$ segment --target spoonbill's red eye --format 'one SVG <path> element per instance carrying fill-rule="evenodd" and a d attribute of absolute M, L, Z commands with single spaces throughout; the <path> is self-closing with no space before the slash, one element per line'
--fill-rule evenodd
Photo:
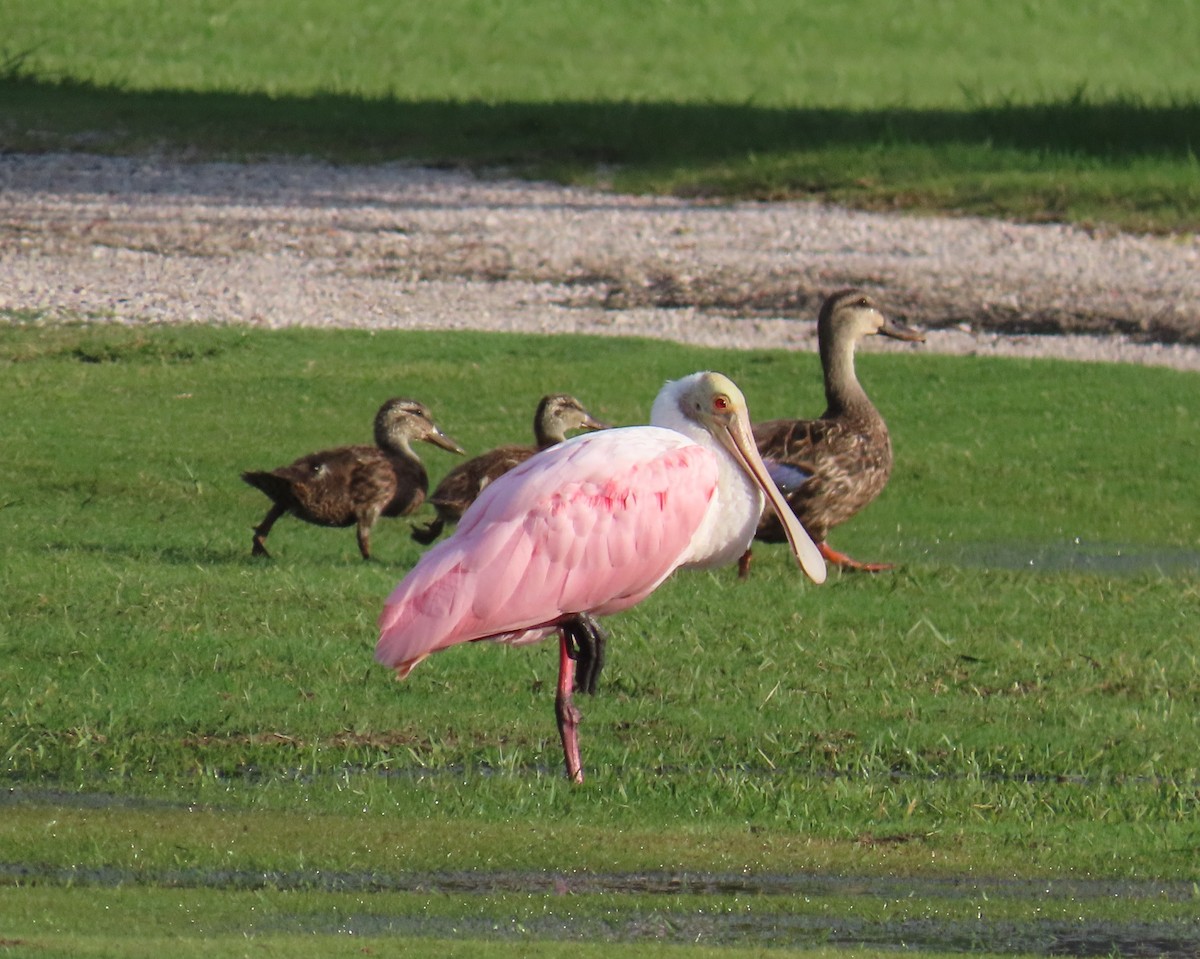
<path fill-rule="evenodd" d="M 723 396 L 716 396 L 713 400 L 713 409 L 717 412 L 725 412 L 729 407 L 729 401 L 727 397 Z"/>

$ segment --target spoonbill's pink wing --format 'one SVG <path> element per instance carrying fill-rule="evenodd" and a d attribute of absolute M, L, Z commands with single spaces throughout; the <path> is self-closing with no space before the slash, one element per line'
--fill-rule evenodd
<path fill-rule="evenodd" d="M 630 607 L 652 592 L 678 565 L 715 494 L 718 472 L 715 454 L 675 431 L 652 427 L 632 427 L 577 437 L 541 453 L 491 483 L 462 518 L 455 534 L 426 553 L 390 596 L 381 615 L 376 658 L 405 675 L 427 654 L 457 643 L 481 639 L 528 641 L 546 635 L 563 615 L 584 612 L 606 615 Z"/>

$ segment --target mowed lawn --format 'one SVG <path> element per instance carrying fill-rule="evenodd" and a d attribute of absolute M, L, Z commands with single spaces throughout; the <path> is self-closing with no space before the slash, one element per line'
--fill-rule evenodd
<path fill-rule="evenodd" d="M 819 408 L 816 357 L 775 352 L 719 352 L 635 341 L 463 334 L 7 327 L 2 336 L 8 455 L 2 468 L 4 753 L 13 784 L 336 810 L 376 805 L 417 816 L 459 814 L 491 821 L 529 813 L 627 826 L 693 820 L 718 829 L 756 827 L 845 841 L 882 831 L 953 849 L 967 838 L 987 858 L 1050 848 L 1051 861 L 1154 873 L 1185 868 L 1190 852 L 1141 829 L 1191 830 L 1197 753 L 1196 526 L 1194 376 L 1156 369 L 906 355 L 861 357 L 864 376 L 892 424 L 898 470 L 883 498 L 833 537 L 849 553 L 900 564 L 885 576 L 836 575 L 822 588 L 806 583 L 783 548 L 761 546 L 747 582 L 728 571 L 678 576 L 643 606 L 613 619 L 610 661 L 598 696 L 583 703 L 588 786 L 572 795 L 562 786 L 553 708 L 554 648 L 461 647 L 432 658 L 400 685 L 371 661 L 375 619 L 388 592 L 420 553 L 403 519 L 379 524 L 374 563 L 360 560 L 352 533 L 282 520 L 272 535 L 273 561 L 250 557 L 250 531 L 268 504 L 237 475 L 337 443 L 367 441 L 374 408 L 389 395 L 416 395 L 470 452 L 524 439 L 540 392 L 568 390 L 614 424 L 641 422 L 662 379 L 700 368 L 724 367 L 766 416 Z M 421 447 L 435 480 L 453 464 L 451 453 Z M 1043 845 L 1079 828 L 1099 847 Z"/>
<path fill-rule="evenodd" d="M 972 941 L 999 951 L 1039 950 L 1049 931 L 1194 938 L 1199 669 L 1195 644 L 1199 605 L 1194 376 L 1159 369 L 910 355 L 863 355 L 860 372 L 893 426 L 898 468 L 886 493 L 833 540 L 852 554 L 899 563 L 896 572 L 807 584 L 782 547 L 760 547 L 748 581 L 733 572 L 680 574 L 640 607 L 612 619 L 609 657 L 597 697 L 582 697 L 585 786 L 566 784 L 553 718 L 555 647 L 463 646 L 431 658 L 401 684 L 373 662 L 374 622 L 386 594 L 420 554 L 404 520 L 381 522 L 372 563 L 359 559 L 352 533 L 281 520 L 271 538 L 274 560 L 250 557 L 250 531 L 267 505 L 237 474 L 326 446 L 367 440 L 374 408 L 390 394 L 417 395 L 471 452 L 525 437 L 540 392 L 568 389 L 610 423 L 639 423 L 663 379 L 706 366 L 726 369 L 765 416 L 819 408 L 816 357 L 768 351 L 724 352 L 637 341 L 498 335 L 13 326 L 0 330 L 0 405 L 6 412 L 0 487 L 0 745 L 8 788 L 0 817 L 1 937 L 13 955 L 133 955 L 180 951 L 340 954 L 351 941 L 423 955 L 478 954 L 496 935 L 534 950 L 576 937 L 645 957 L 663 943 L 710 941 L 715 955 L 739 957 L 738 941 L 810 946 L 853 927 L 856 943 Z M 435 480 L 452 465 L 451 454 L 422 447 Z"/>
<path fill-rule="evenodd" d="M 852 555 L 898 563 L 894 572 L 807 584 L 781 547 L 760 547 L 748 581 L 729 571 L 678 576 L 640 607 L 616 618 L 599 695 L 581 698 L 585 786 L 565 783 L 553 715 L 555 648 L 476 645 L 439 653 L 399 684 L 372 660 L 376 616 L 389 591 L 420 554 L 405 520 L 381 522 L 371 564 L 359 559 L 352 532 L 279 522 L 268 561 L 248 555 L 267 501 L 237 476 L 325 446 L 369 440 L 372 413 L 388 395 L 414 394 L 470 452 L 525 439 L 538 395 L 565 389 L 613 424 L 642 422 L 662 380 L 711 366 L 734 376 L 758 416 L 813 415 L 822 408 L 815 356 L 570 337 L 41 326 L 35 309 L 0 318 L 0 708 L 0 953 L 16 956 L 259 955 L 549 955 L 712 956 L 876 954 L 870 951 L 1117 954 L 1146 947 L 1194 954 L 1200 727 L 1200 507 L 1195 375 L 1160 369 L 906 354 L 861 356 L 859 372 L 893 429 L 897 470 L 882 498 L 832 538 Z M 1188 234 L 1199 222 L 1197 4 L 743 3 L 276 3 L 0 0 L 0 151 L 72 150 L 248 159 L 293 154 L 350 162 L 404 160 L 699 197 L 813 198 L 879 209 L 937 210 Z M 421 448 L 435 482 L 455 459 Z"/>

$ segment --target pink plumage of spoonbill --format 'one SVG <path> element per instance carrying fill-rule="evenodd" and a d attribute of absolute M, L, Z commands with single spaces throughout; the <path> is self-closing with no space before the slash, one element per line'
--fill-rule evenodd
<path fill-rule="evenodd" d="M 560 647 L 556 711 L 568 779 L 584 781 L 576 730 L 580 716 L 572 695 L 575 690 L 594 692 L 605 636 L 593 618 L 622 611 L 645 599 L 677 568 L 710 568 L 735 562 L 751 544 L 766 497 L 784 522 L 787 538 L 802 568 L 817 584 L 825 580 L 825 561 L 771 481 L 756 448 L 743 395 L 729 377 L 703 371 L 666 384 L 653 404 L 650 424 L 581 435 L 537 455 L 494 481 L 465 513 L 454 535 L 427 552 L 391 594 L 381 615 L 376 658 L 403 678 L 430 653 L 461 643 L 485 639 L 522 645 L 558 632 Z"/>

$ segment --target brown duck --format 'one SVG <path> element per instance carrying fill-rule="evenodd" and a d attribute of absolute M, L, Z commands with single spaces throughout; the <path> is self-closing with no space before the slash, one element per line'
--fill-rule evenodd
<path fill-rule="evenodd" d="M 853 288 L 834 293 L 823 303 L 818 320 L 818 340 L 828 407 L 820 418 L 811 420 L 772 420 L 755 425 L 754 434 L 758 449 L 791 508 L 816 543 L 827 562 L 846 568 L 874 572 L 891 568 L 891 564 L 860 562 L 831 548 L 825 541 L 830 530 L 855 515 L 877 497 L 889 479 L 894 460 L 887 426 L 858 381 L 854 361 L 856 345 L 865 336 L 882 335 L 909 341 L 924 341 L 924 334 L 887 319 L 870 296 Z M 755 538 L 767 542 L 783 542 L 784 534 L 774 511 L 765 511 Z M 739 575 L 746 576 L 751 558 L 749 549 L 739 564 Z"/>
<path fill-rule="evenodd" d="M 370 559 L 370 532 L 380 516 L 398 517 L 415 511 L 424 501 L 429 482 L 426 470 L 410 444 L 420 439 L 460 455 L 465 451 L 438 428 L 424 405 L 412 399 L 391 398 L 381 406 L 374 420 L 375 445 L 346 446 L 313 453 L 272 471 L 249 471 L 241 474 L 244 481 L 265 493 L 274 503 L 254 532 L 252 555 L 270 556 L 264 543 L 275 521 L 288 512 L 314 525 L 333 527 L 357 526 L 358 546 L 364 559 Z"/>
<path fill-rule="evenodd" d="M 605 429 L 606 425 L 594 419 L 578 400 L 568 394 L 549 394 L 540 399 L 534 418 L 535 445 L 507 445 L 496 448 L 457 466 L 446 475 L 429 499 L 438 514 L 427 526 L 414 529 L 412 538 L 421 544 L 429 544 L 440 535 L 446 525 L 457 523 L 463 514 L 489 483 L 539 452 L 565 440 L 568 431 L 581 429 L 590 430 Z"/>

